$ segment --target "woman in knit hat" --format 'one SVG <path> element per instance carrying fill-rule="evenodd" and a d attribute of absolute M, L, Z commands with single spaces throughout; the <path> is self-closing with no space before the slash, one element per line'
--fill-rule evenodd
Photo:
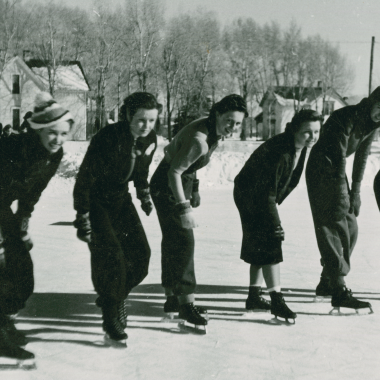
<path fill-rule="evenodd" d="M 146 92 L 137 92 L 124 99 L 119 122 L 108 125 L 99 131 L 92 139 L 80 168 L 74 190 L 74 208 L 78 212 L 74 226 L 78 229 L 77 237 L 88 244 L 91 254 L 92 281 L 99 296 L 96 303 L 102 309 L 103 319 L 103 329 L 106 334 L 105 339 L 108 344 L 119 346 L 126 346 L 127 335 L 124 330 L 127 325 L 126 301 L 129 294 L 147 275 L 151 251 L 141 222 L 129 192 L 129 183 L 133 181 L 142 210 L 149 216 L 153 208 L 150 198 L 147 177 L 152 159 L 157 146 L 157 139 L 154 129 L 159 123 L 158 116 L 162 108 L 153 95 Z"/>
<path fill-rule="evenodd" d="M 352 296 L 352 292 L 345 286 L 345 277 L 349 273 L 351 265 L 350 259 L 357 240 L 358 232 L 357 218 L 360 208 L 360 189 L 367 160 L 376 131 L 380 126 L 380 87 L 377 87 L 368 98 L 364 98 L 359 104 L 344 107 L 333 112 L 322 127 L 320 140 L 312 149 L 306 170 L 306 176 L 307 186 L 318 246 L 321 257 L 322 271 L 320 281 L 316 288 L 316 295 L 320 297 L 331 296 L 331 305 L 337 310 L 341 307 L 353 309 L 372 308 L 368 302 L 361 301 Z M 346 158 L 353 154 L 354 158 L 351 187 L 349 186 L 346 175 Z"/>
<path fill-rule="evenodd" d="M 287 125 L 285 132 L 277 135 L 268 140 L 255 150 L 235 179 L 234 198 L 240 214 L 243 232 L 241 259 L 250 264 L 250 282 L 249 293 L 246 303 L 246 309 L 252 312 L 269 310 L 276 316 L 287 319 L 295 319 L 297 315 L 288 308 L 281 293 L 280 274 L 280 264 L 283 260 L 281 244 L 284 239 L 284 235 L 276 204 L 281 204 L 293 189 L 297 186 L 303 170 L 307 148 L 312 146 L 318 138 L 321 125 L 323 120 L 320 114 L 312 110 L 300 110 Z M 266 301 L 261 295 L 261 287 L 264 278 L 272 301 Z"/>
<path fill-rule="evenodd" d="M 150 185 L 152 194 L 152 198 L 156 208 L 162 232 L 162 285 L 165 289 L 166 301 L 164 305 L 164 311 L 172 315 L 177 312 L 180 319 L 196 326 L 207 326 L 207 319 L 202 316 L 206 311 L 194 305 L 194 293 L 196 286 L 194 263 L 194 237 L 193 230 L 197 225 L 191 209 L 200 206 L 199 182 L 196 178 L 196 171 L 204 167 L 208 164 L 221 136 L 225 136 L 231 133 L 235 127 L 240 126 L 248 115 L 246 103 L 240 95 L 228 95 L 212 107 L 209 116 L 193 121 L 178 132 L 172 141 L 164 150 L 165 156 L 152 177 Z"/>
<path fill-rule="evenodd" d="M 34 111 L 29 121 L 32 129 L 28 133 L 20 134 L 12 134 L 9 138 L 1 140 L 0 145 L 0 355 L 21 359 L 33 359 L 35 355 L 19 347 L 26 344 L 26 338 L 15 328 L 13 320 L 8 316 L 16 313 L 25 306 L 25 303 L 32 293 L 34 288 L 33 265 L 29 251 L 33 248 L 33 243 L 28 232 L 28 224 L 35 205 L 38 201 L 42 192 L 56 172 L 63 156 L 62 145 L 67 139 L 74 121 L 68 110 L 59 105 L 48 93 L 41 93 L 36 96 Z M 15 200 L 19 201 L 17 211 L 13 213 L 11 205 Z"/>

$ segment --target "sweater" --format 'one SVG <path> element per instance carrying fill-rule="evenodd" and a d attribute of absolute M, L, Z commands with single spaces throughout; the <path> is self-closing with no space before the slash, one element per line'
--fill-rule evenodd
<path fill-rule="evenodd" d="M 138 195 L 141 190 L 149 190 L 148 179 L 149 167 L 152 161 L 154 153 L 157 147 L 157 136 L 153 130 L 145 137 L 140 137 L 135 140 L 126 122 L 122 121 L 115 124 L 111 124 L 105 127 L 96 134 L 92 139 L 79 170 L 74 188 L 74 208 L 80 214 L 86 214 L 90 209 L 90 200 L 93 197 L 102 202 L 109 203 L 115 202 L 124 198 L 128 195 L 128 182 L 133 181 Z"/>

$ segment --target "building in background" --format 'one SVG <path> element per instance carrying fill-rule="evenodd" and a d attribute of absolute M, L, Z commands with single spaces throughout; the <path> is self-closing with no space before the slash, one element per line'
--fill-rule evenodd
<path fill-rule="evenodd" d="M 9 61 L 4 68 L 3 73 L 0 79 L 0 122 L 4 125 L 11 124 L 14 131 L 18 131 L 25 113 L 33 110 L 33 104 L 36 94 L 42 91 L 49 91 L 49 75 L 48 68 L 44 65 L 42 61 L 33 59 L 26 59 L 16 56 Z M 89 137 L 88 124 L 88 104 L 90 104 L 89 95 L 90 88 L 81 65 L 79 61 L 71 61 L 58 64 L 56 69 L 54 98 L 64 107 L 70 110 L 75 120 L 74 128 L 72 134 L 72 140 L 85 140 Z"/>
<path fill-rule="evenodd" d="M 258 136 L 260 136 L 262 140 L 266 140 L 277 134 L 282 133 L 285 129 L 287 123 L 291 121 L 296 109 L 314 109 L 323 115 L 326 121 L 333 111 L 348 105 L 345 99 L 341 96 L 332 88 L 325 90 L 320 86 L 318 87 L 311 87 L 300 89 L 296 87 L 275 87 L 265 93 L 260 104 L 262 111 L 262 116 L 260 113 L 256 118 L 256 128 Z"/>

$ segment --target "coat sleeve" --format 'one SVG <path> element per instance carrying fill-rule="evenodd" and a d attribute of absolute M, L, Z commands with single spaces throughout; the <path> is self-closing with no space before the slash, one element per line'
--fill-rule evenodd
<path fill-rule="evenodd" d="M 337 186 L 345 185 L 346 181 L 346 159 L 349 137 L 349 129 L 350 117 L 339 110 L 337 112 L 333 113 L 326 123 L 329 130 L 328 150 L 329 159 L 331 160 L 333 170 L 332 173 L 332 179 L 336 182 Z"/>
<path fill-rule="evenodd" d="M 143 152 L 138 158 L 138 162 L 136 166 L 134 175 L 133 176 L 133 181 L 138 194 L 141 190 L 145 190 L 149 188 L 148 180 L 149 170 L 150 165 L 152 162 L 154 154 L 157 148 L 157 136 L 153 130 L 152 134 L 143 148 Z"/>
<path fill-rule="evenodd" d="M 105 171 L 104 159 L 102 154 L 102 150 L 98 147 L 96 135 L 91 141 L 82 163 L 79 169 L 76 180 L 73 193 L 74 201 L 74 209 L 80 214 L 84 214 L 88 212 L 90 208 L 90 192 L 93 185 L 99 175 Z"/>
<path fill-rule="evenodd" d="M 367 137 L 360 145 L 355 154 L 353 166 L 352 178 L 352 182 L 360 183 L 362 181 L 367 161 L 368 157 L 370 153 L 371 147 L 373 141 L 377 130 L 373 130 Z"/>
<path fill-rule="evenodd" d="M 35 206 L 39 200 L 40 196 L 47 186 L 51 179 L 55 174 L 58 168 L 63 156 L 63 152 L 62 151 L 55 156 L 47 168 L 40 168 L 45 171 L 39 179 L 28 191 L 21 195 L 18 201 L 18 205 L 17 214 L 21 216 L 30 218 Z"/>

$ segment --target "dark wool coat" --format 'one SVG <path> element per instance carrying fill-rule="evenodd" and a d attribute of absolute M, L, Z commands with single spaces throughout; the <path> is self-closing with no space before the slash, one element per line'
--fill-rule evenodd
<path fill-rule="evenodd" d="M 303 170 L 307 148 L 302 149 L 296 168 L 293 168 L 295 156 L 294 136 L 286 132 L 275 136 L 256 149 L 235 179 L 234 199 L 239 211 L 242 223 L 243 235 L 241 258 L 248 263 L 255 265 L 266 265 L 278 263 L 283 261 L 281 245 L 281 241 L 274 238 L 274 229 L 281 224 L 276 204 L 281 204 L 290 193 L 298 184 Z"/>
<path fill-rule="evenodd" d="M 258 220 L 262 223 L 269 224 L 273 229 L 281 224 L 276 204 L 281 204 L 290 193 L 298 184 L 302 173 L 306 154 L 306 147 L 302 151 L 297 166 L 293 171 L 295 152 L 294 139 L 293 135 L 285 132 L 275 136 L 261 145 L 258 149 L 255 150 L 235 179 L 235 189 L 239 192 L 239 196 L 252 214 L 257 216 Z"/>
<path fill-rule="evenodd" d="M 106 203 L 112 203 L 127 197 L 128 191 L 128 182 L 133 181 L 137 191 L 140 190 L 148 189 L 148 177 L 149 167 L 152 161 L 157 145 L 157 138 L 155 132 L 151 131 L 148 136 L 139 138 L 135 141 L 126 123 L 122 121 L 118 123 L 109 125 L 98 132 L 92 139 L 79 171 L 74 189 L 74 207 L 78 213 L 83 214 L 90 210 L 90 197 Z M 135 149 L 138 154 L 133 168 L 132 157 L 132 149 L 136 142 Z"/>
<path fill-rule="evenodd" d="M 362 182 L 367 160 L 376 131 L 380 127 L 380 123 L 375 123 L 371 120 L 370 113 L 374 103 L 380 102 L 380 86 L 369 97 L 362 100 L 359 104 L 342 108 L 334 112 L 325 123 L 322 128 L 319 140 L 312 149 L 310 155 L 307 166 L 306 175 L 309 197 L 314 217 L 330 220 L 332 217 L 331 213 L 334 208 L 339 193 L 348 192 L 348 188 L 346 184 L 346 158 L 355 153 L 352 176 L 352 182 Z"/>
<path fill-rule="evenodd" d="M 13 201 L 18 200 L 18 215 L 23 216 L 30 217 L 35 205 L 38 201 L 42 192 L 56 172 L 63 156 L 63 151 L 61 147 L 55 154 L 50 154 L 41 143 L 39 137 L 33 130 L 27 133 L 18 135 L 12 134 L 9 138 L 0 140 L 0 209 L 9 208 Z"/>

